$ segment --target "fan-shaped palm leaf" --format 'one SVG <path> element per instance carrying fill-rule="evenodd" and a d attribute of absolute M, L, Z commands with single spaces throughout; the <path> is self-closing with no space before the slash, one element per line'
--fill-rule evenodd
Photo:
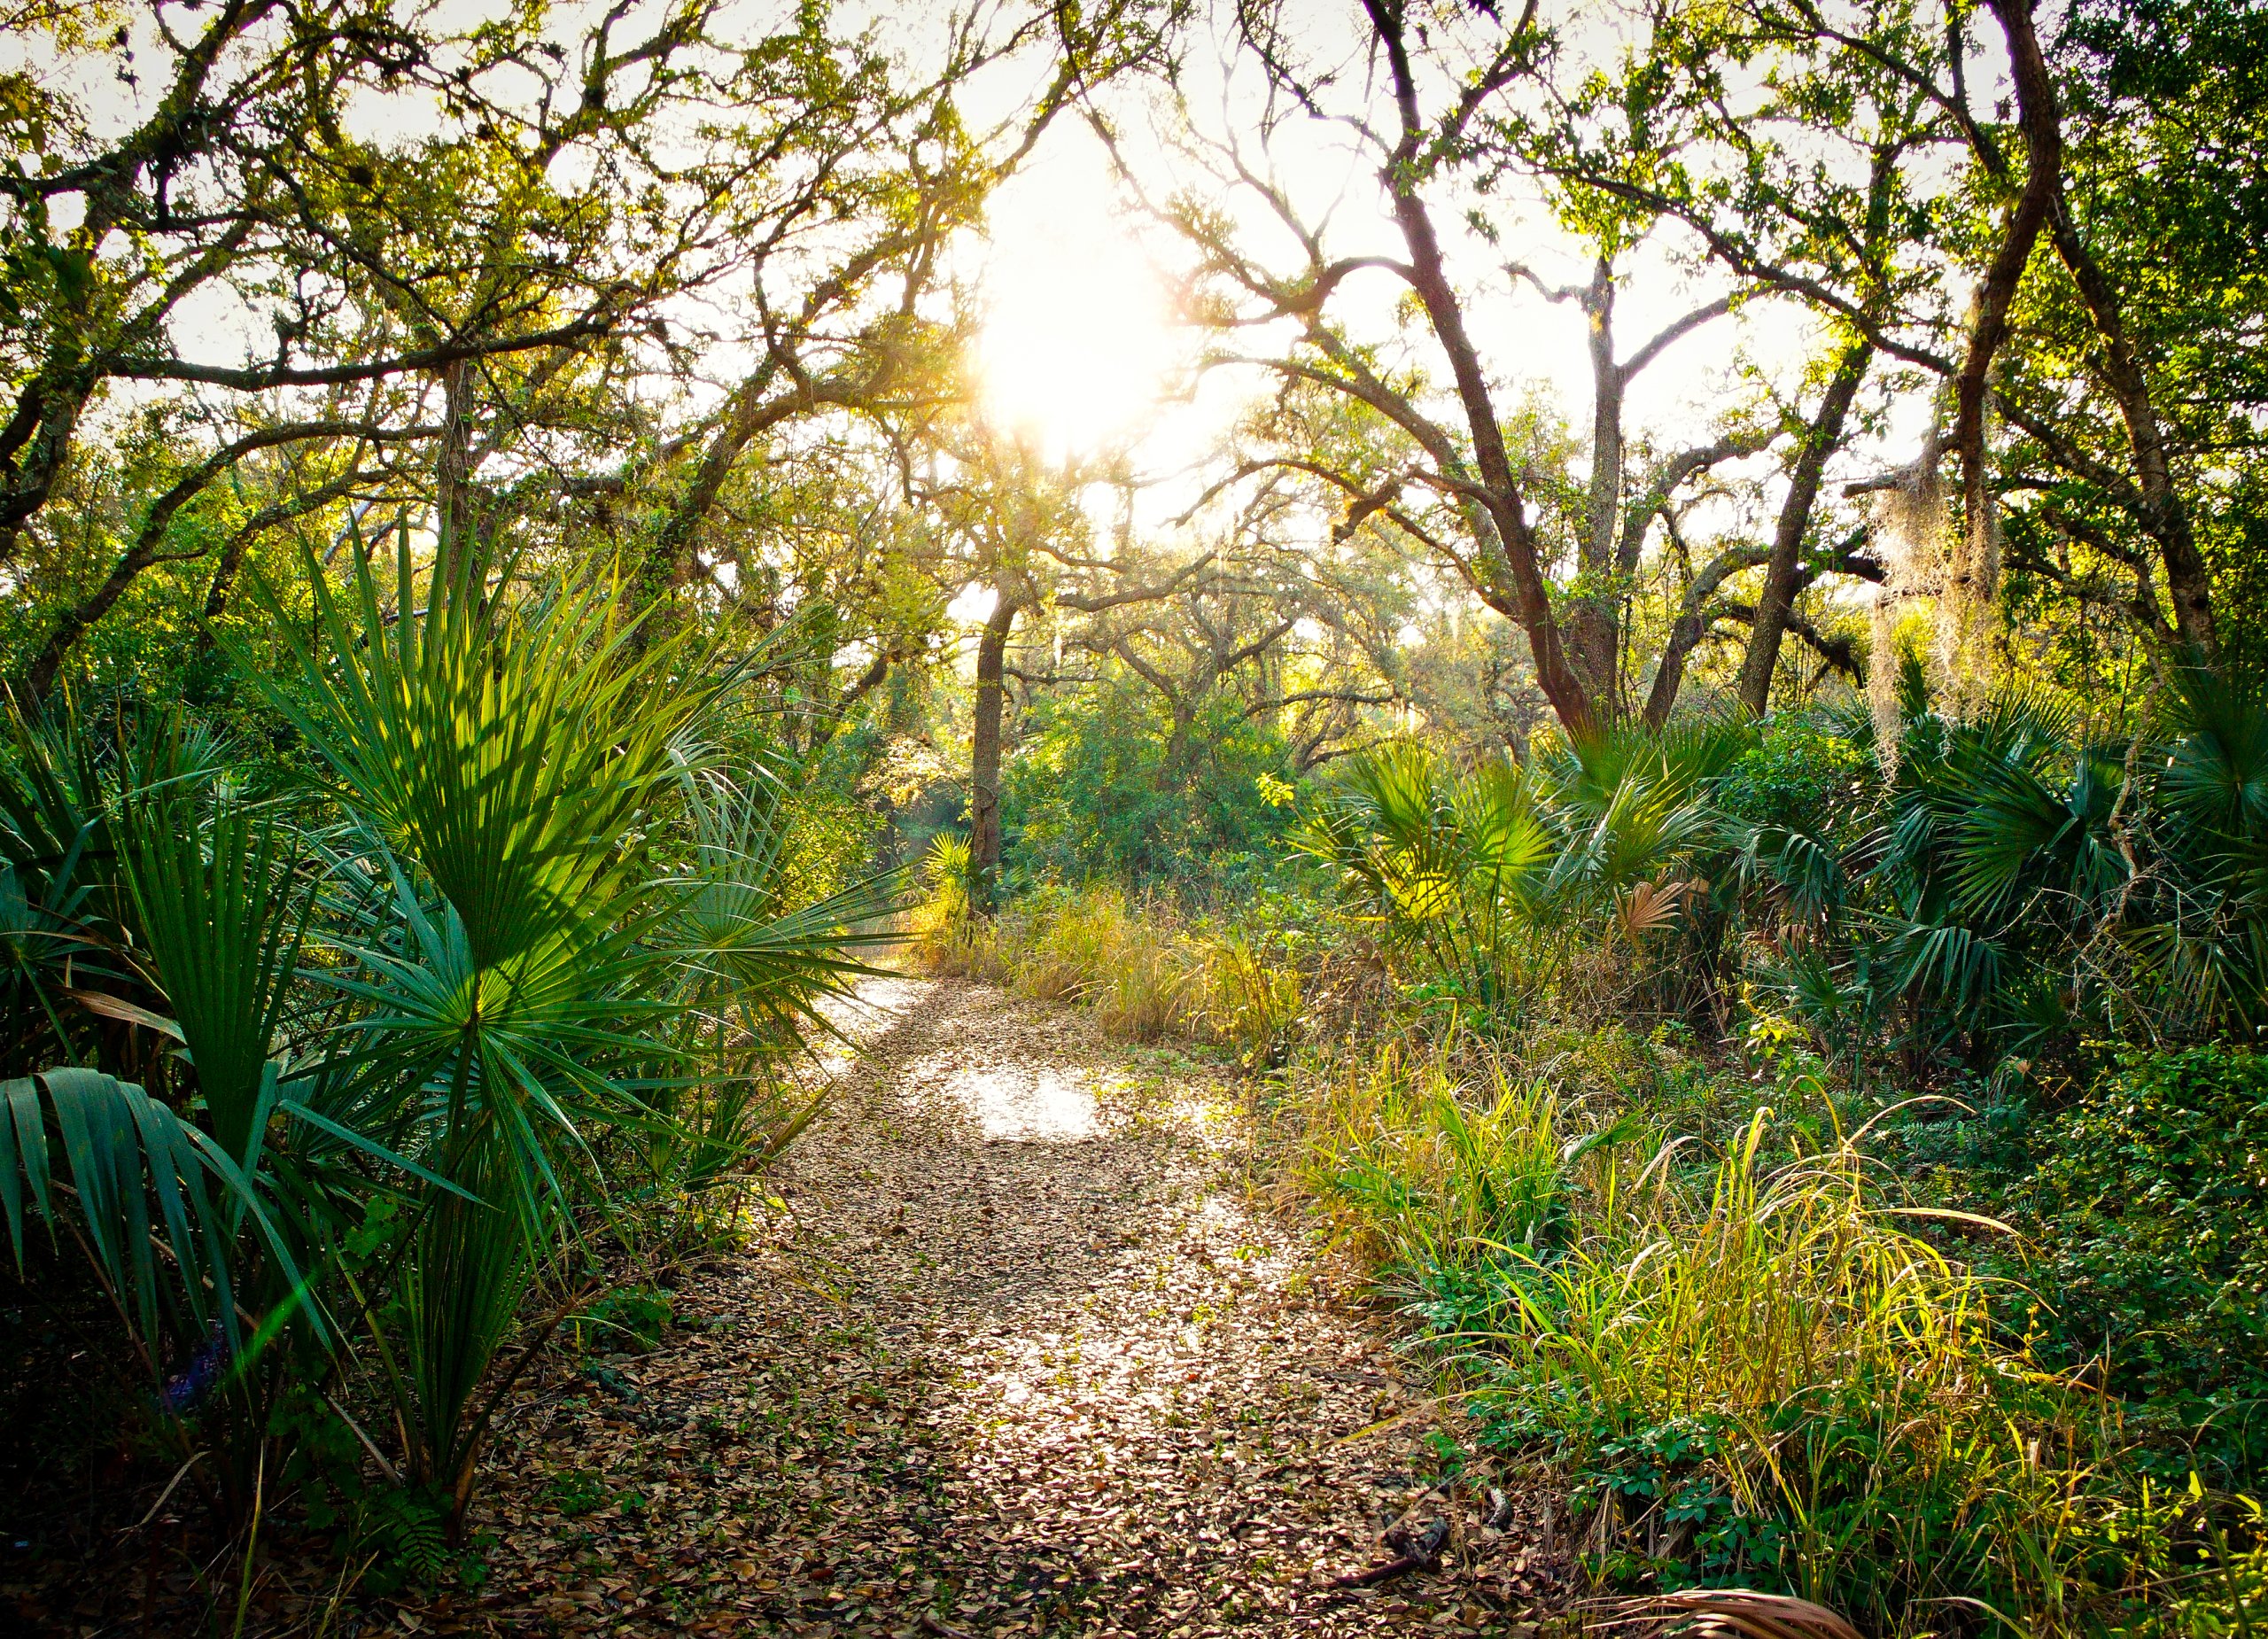
<path fill-rule="evenodd" d="M 221 802 L 201 824 L 200 804 L 177 795 L 131 794 L 125 806 L 123 861 L 138 933 L 154 977 L 183 1037 L 214 1134 L 225 1150 L 249 1169 L 258 1122 L 272 1092 L 272 1059 L 313 898 L 295 883 L 293 850 L 273 819 L 257 817 L 237 804 Z"/>
<path fill-rule="evenodd" d="M 714 687 L 669 687 L 671 671 L 687 657 L 683 641 L 633 647 L 632 627 L 617 617 L 617 588 L 601 579 L 541 593 L 500 576 L 493 585 L 478 554 L 452 558 L 433 578 L 423 611 L 410 612 L 419 587 L 404 540 L 391 590 L 402 618 L 388 618 L 376 578 L 358 556 L 351 602 L 313 571 L 319 647 L 295 638 L 302 688 L 269 687 L 270 698 L 328 762 L 350 804 L 400 857 L 411 860 L 458 913 L 476 960 L 483 967 L 574 926 L 602 922 L 642 883 L 634 855 L 643 812 L 675 776 L 672 742 L 714 697 Z"/>

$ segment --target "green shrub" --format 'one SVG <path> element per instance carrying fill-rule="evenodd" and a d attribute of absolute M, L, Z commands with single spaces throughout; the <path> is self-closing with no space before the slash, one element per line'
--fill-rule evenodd
<path fill-rule="evenodd" d="M 1865 814 L 1873 779 L 1874 762 L 1858 741 L 1842 731 L 1840 724 L 1816 715 L 1788 712 L 1766 719 L 1756 742 L 1715 784 L 1715 800 L 1728 813 L 1753 824 L 1771 825 L 1814 835 L 1836 829 Z"/>
<path fill-rule="evenodd" d="M 2043 1297 L 2041 1355 L 2066 1370 L 2101 1360 L 2112 1392 L 2147 1407 L 2147 1419 L 2171 1428 L 2202 1430 L 2201 1449 L 2234 1470 L 2229 1479 L 2256 1485 L 2268 1456 L 2268 1060 L 2239 1049 L 2218 1045 L 2126 1056 L 2083 1104 L 2042 1124 L 2031 1139 L 2038 1167 L 2006 1193 L 2036 1250 L 2031 1281 Z"/>
<path fill-rule="evenodd" d="M 1002 803 L 1004 826 L 1013 839 L 1006 863 L 1021 882 L 1112 880 L 1134 888 L 1164 885 L 1207 887 L 1227 869 L 1264 867 L 1293 821 L 1293 808 L 1281 799 L 1297 777 L 1281 735 L 1247 718 L 1239 701 L 1220 694 L 1206 701 L 1177 751 L 1167 719 L 1147 689 L 1122 681 L 1080 695 L 1037 702 L 1026 744 L 1004 773 Z"/>

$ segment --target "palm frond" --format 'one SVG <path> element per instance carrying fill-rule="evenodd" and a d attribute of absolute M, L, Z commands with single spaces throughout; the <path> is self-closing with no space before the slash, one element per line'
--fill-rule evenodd
<path fill-rule="evenodd" d="M 614 585 L 597 578 L 543 591 L 487 578 L 478 555 L 464 554 L 425 587 L 425 608 L 414 609 L 419 582 L 403 546 L 390 591 L 401 618 L 389 617 L 376 576 L 358 556 L 351 594 L 341 594 L 311 564 L 319 644 L 293 637 L 302 675 L 299 688 L 268 685 L 269 697 L 328 763 L 346 801 L 400 857 L 411 860 L 459 913 L 477 962 L 484 967 L 578 925 L 602 924 L 641 886 L 635 861 L 645 812 L 677 778 L 676 741 L 715 695 L 712 687 L 668 686 L 688 651 L 683 640 L 635 647 Z"/>
<path fill-rule="evenodd" d="M 135 1085 L 90 1069 L 65 1068 L 0 1083 L 0 1206 L 19 1273 L 31 1222 L 44 1223 L 51 1232 L 65 1225 L 64 1203 L 97 1270 L 152 1358 L 166 1309 L 177 1303 L 199 1330 L 216 1322 L 236 1343 L 229 1250 L 237 1216 L 249 1216 L 286 1270 L 291 1262 L 252 1185 L 237 1161 L 205 1133 Z"/>
<path fill-rule="evenodd" d="M 1798 1596 L 1739 1589 L 1694 1589 L 1611 1602 L 1607 1608 L 1608 1626 L 1657 1634 L 1691 1634 L 1701 1639 L 1862 1639 L 1851 1621 L 1830 1609 Z"/>
<path fill-rule="evenodd" d="M 237 803 L 221 802 L 201 824 L 200 804 L 174 794 L 130 793 L 124 809 L 124 872 L 141 938 L 156 980 L 182 1031 L 216 1138 L 246 1167 L 296 967 L 313 901 L 295 882 L 294 850 L 272 818 L 259 818 Z"/>

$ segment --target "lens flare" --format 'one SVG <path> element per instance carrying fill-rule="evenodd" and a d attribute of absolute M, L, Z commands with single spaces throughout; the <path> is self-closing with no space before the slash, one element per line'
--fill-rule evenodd
<path fill-rule="evenodd" d="M 990 225 L 990 249 L 981 288 L 986 313 L 973 360 L 987 417 L 998 430 L 1031 441 L 1053 459 L 1092 455 L 1137 434 L 1156 401 L 1175 348 L 1165 291 L 1135 240 L 1114 220 L 1107 181 L 1069 167 L 1031 182 L 995 210 Z"/>

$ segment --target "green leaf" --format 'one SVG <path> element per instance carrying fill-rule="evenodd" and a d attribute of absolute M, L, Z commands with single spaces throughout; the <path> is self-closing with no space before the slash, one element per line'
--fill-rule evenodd
<path fill-rule="evenodd" d="M 53 1185 L 66 1183 L 75 1200 L 75 1218 L 97 1270 L 147 1343 L 158 1335 L 161 1295 L 151 1239 L 162 1241 L 175 1275 L 175 1293 L 201 1327 L 216 1305 L 222 1325 L 235 1335 L 227 1254 L 229 1225 L 206 1187 L 207 1177 L 219 1179 L 232 1197 L 258 1210 L 248 1183 L 195 1129 L 135 1084 L 86 1068 L 59 1068 L 0 1084 L 12 1120 L 0 1122 L 0 1170 L 12 1249 L 21 1271 L 25 1235 L 21 1186 L 27 1185 L 35 1216 L 54 1230 L 60 1216 Z M 53 1170 L 58 1154 L 66 1171 Z M 57 1144 L 47 1139 L 50 1122 Z"/>

